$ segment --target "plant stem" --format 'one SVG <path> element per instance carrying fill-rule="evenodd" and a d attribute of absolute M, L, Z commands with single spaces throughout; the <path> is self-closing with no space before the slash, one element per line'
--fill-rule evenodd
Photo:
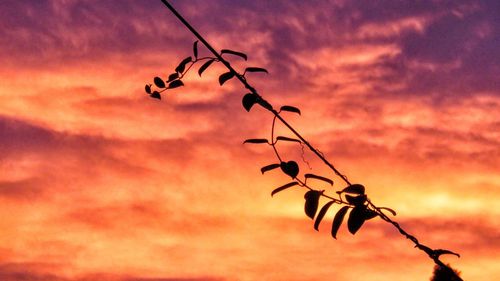
<path fill-rule="evenodd" d="M 246 80 L 243 75 L 239 74 L 228 62 L 183 18 L 167 0 L 161 0 L 161 1 L 207 48 L 230 72 L 234 74 L 237 79 L 253 94 L 255 94 L 260 102 L 258 102 L 262 107 L 274 114 L 275 118 L 279 119 L 288 129 L 320 159 L 339 177 L 348 185 L 352 185 L 346 176 L 341 173 L 336 167 L 325 158 L 321 152 L 314 147 L 281 116 L 272 106 L 268 107 L 264 106 L 264 104 L 271 105 L 263 97 L 258 94 L 254 87 L 251 86 Z M 438 265 L 448 270 L 454 274 L 452 269 L 445 265 L 439 258 L 432 249 L 420 243 L 417 238 L 407 232 L 396 222 L 391 219 L 369 200 L 368 201 L 368 206 L 372 207 L 377 212 L 381 219 L 393 225 L 404 236 L 415 244 L 415 247 L 424 252 Z M 339 200 L 332 197 L 325 196 L 333 200 L 337 201 Z M 276 150 L 277 157 L 280 158 Z M 305 182 L 301 184 L 305 187 Z M 456 276 L 461 280 L 461 277 Z M 342 200 L 339 201 L 343 203 Z"/>

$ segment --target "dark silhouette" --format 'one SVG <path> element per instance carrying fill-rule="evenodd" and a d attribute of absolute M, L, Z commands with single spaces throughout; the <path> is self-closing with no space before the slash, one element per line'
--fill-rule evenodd
<path fill-rule="evenodd" d="M 446 269 L 438 265 L 437 264 L 434 268 L 433 276 L 431 277 L 430 281 L 458 281 L 463 280 L 458 276 L 460 276 L 460 272 L 451 268 L 448 264 Z"/>
<path fill-rule="evenodd" d="M 246 60 L 248 58 L 246 54 L 232 50 L 224 49 L 218 52 L 165 0 L 161 0 L 164 4 L 198 39 L 214 56 L 198 57 L 198 40 L 193 45 L 193 56 L 184 58 L 166 80 L 160 77 L 154 77 L 153 84 L 147 84 L 144 89 L 152 98 L 161 99 L 161 93 L 167 90 L 184 86 L 182 79 L 196 63 L 204 62 L 198 70 L 199 76 L 215 62 L 221 62 L 229 71 L 219 75 L 219 82 L 221 86 L 226 82 L 235 78 L 240 81 L 248 92 L 243 96 L 242 105 L 249 112 L 254 105 L 259 105 L 274 115 L 269 139 L 265 138 L 247 139 L 243 143 L 269 145 L 274 152 L 277 162 L 260 168 L 263 174 L 272 170 L 280 170 L 293 180 L 273 190 L 271 196 L 293 186 L 299 186 L 306 189 L 304 210 L 307 216 L 314 221 L 314 227 L 317 231 L 321 222 L 331 205 L 336 204 L 343 206 L 336 214 L 333 221 L 331 232 L 332 237 L 336 239 L 337 232 L 347 214 L 347 227 L 350 233 L 355 234 L 364 224 L 368 220 L 378 217 L 394 226 L 401 234 L 412 242 L 416 248 L 424 252 L 437 264 L 432 281 L 441 280 L 451 281 L 460 280 L 459 274 L 441 261 L 439 256 L 446 254 L 459 255 L 451 251 L 442 249 L 433 249 L 419 242 L 417 238 L 407 232 L 396 222 L 390 218 L 389 214 L 395 216 L 396 212 L 390 208 L 377 206 L 368 198 L 363 185 L 351 183 L 318 149 L 314 147 L 283 118 L 282 114 L 287 112 L 301 115 L 300 108 L 288 105 L 282 106 L 277 110 L 259 94 L 255 88 L 248 83 L 246 77 L 247 73 L 269 73 L 266 69 L 258 67 L 248 67 L 241 73 L 235 70 L 224 56 L 231 56 Z M 280 154 L 277 146 L 278 142 L 292 142 L 310 150 L 327 166 L 331 169 L 336 176 L 346 184 L 346 188 L 329 195 L 323 190 L 314 189 L 314 184 L 317 180 L 333 185 L 333 181 L 326 177 L 313 174 L 305 174 L 299 177 L 300 167 L 296 161 L 286 159 Z M 275 126 L 277 119 L 292 133 L 293 137 L 283 136 L 275 136 Z M 330 200 L 317 212 L 320 197 Z M 155 85 L 156 89 L 151 88 Z"/>

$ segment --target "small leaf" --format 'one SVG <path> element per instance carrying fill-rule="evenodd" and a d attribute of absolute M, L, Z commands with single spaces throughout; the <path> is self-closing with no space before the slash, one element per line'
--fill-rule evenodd
<path fill-rule="evenodd" d="M 159 92 L 158 91 L 154 91 L 150 96 L 152 98 L 158 99 L 161 100 L 161 96 Z"/>
<path fill-rule="evenodd" d="M 318 206 L 321 193 L 320 191 L 314 190 L 309 190 L 304 196 L 305 200 L 306 200 L 304 208 L 306 214 L 309 218 L 314 219 Z"/>
<path fill-rule="evenodd" d="M 363 206 L 355 206 L 351 211 L 348 220 L 348 229 L 351 234 L 355 234 L 361 227 L 365 221 L 365 212 L 366 208 Z"/>
<path fill-rule="evenodd" d="M 180 80 L 175 80 L 171 82 L 170 81 L 168 88 L 171 89 L 176 88 L 182 86 L 184 86 L 184 83 Z"/>
<path fill-rule="evenodd" d="M 192 59 L 190 56 L 186 58 L 182 61 L 181 62 L 176 68 L 175 71 L 179 73 L 183 73 L 185 69 L 185 67 L 188 63 L 192 61 Z"/>
<path fill-rule="evenodd" d="M 366 202 L 367 198 L 367 196 L 365 195 L 361 195 L 355 196 L 345 195 L 347 201 L 351 204 L 358 206 L 358 205 L 362 205 Z"/>
<path fill-rule="evenodd" d="M 199 76 L 201 76 L 204 71 L 216 60 L 214 59 L 210 59 L 201 66 L 198 71 Z"/>
<path fill-rule="evenodd" d="M 151 94 L 151 85 L 145 85 L 145 89 L 146 93 Z"/>
<path fill-rule="evenodd" d="M 286 189 L 293 186 L 298 185 L 298 182 L 292 182 L 287 184 L 286 184 L 277 188 L 272 191 L 271 196 L 272 196 L 277 193 Z"/>
<path fill-rule="evenodd" d="M 291 106 L 282 106 L 280 109 L 280 111 L 285 111 L 297 113 L 300 115 L 301 115 L 301 113 L 299 109 L 295 107 Z"/>
<path fill-rule="evenodd" d="M 305 174 L 304 176 L 306 179 L 311 178 L 312 178 L 316 179 L 321 180 L 330 184 L 331 185 L 333 185 L 333 181 L 332 180 L 325 177 L 320 176 L 313 174 Z"/>
<path fill-rule="evenodd" d="M 336 237 L 338 231 L 349 208 L 348 206 L 344 206 L 337 212 L 333 220 L 331 234 L 334 239 L 338 239 Z"/>
<path fill-rule="evenodd" d="M 178 78 L 179 76 L 179 75 L 177 72 L 175 73 L 170 74 L 168 78 L 167 83 L 169 83 Z"/>
<path fill-rule="evenodd" d="M 220 54 L 222 55 L 223 54 L 229 54 L 241 57 L 242 58 L 245 60 L 247 60 L 247 55 L 241 52 L 239 52 L 227 49 L 223 49 Z"/>
<path fill-rule="evenodd" d="M 159 77 L 155 77 L 154 80 L 154 84 L 159 88 L 165 88 L 165 82 Z"/>
<path fill-rule="evenodd" d="M 294 161 L 290 161 L 286 162 L 282 162 L 281 161 L 280 166 L 283 172 L 293 178 L 294 178 L 298 175 L 299 171 L 299 167 L 297 163 Z"/>
<path fill-rule="evenodd" d="M 276 139 L 276 141 L 285 141 L 298 142 L 300 143 L 301 141 L 297 139 L 286 137 L 282 136 L 278 136 Z"/>
<path fill-rule="evenodd" d="M 360 194 L 360 195 L 365 193 L 365 188 L 363 185 L 359 184 L 352 184 L 342 190 L 343 191 L 336 192 L 339 193 L 339 194 L 345 192 L 345 193 Z"/>
<path fill-rule="evenodd" d="M 335 201 L 331 201 L 327 203 L 320 209 L 320 210 L 317 217 L 316 218 L 314 225 L 314 229 L 318 231 L 319 231 L 319 225 L 321 221 L 330 207 L 334 202 Z"/>
<path fill-rule="evenodd" d="M 264 72 L 268 74 L 268 71 L 266 69 L 258 67 L 249 67 L 245 69 L 245 72 Z"/>
<path fill-rule="evenodd" d="M 443 249 L 435 249 L 437 250 L 433 250 L 434 255 L 438 257 L 438 259 L 440 255 L 447 254 L 455 255 L 455 256 L 459 257 L 461 256 L 457 253 L 453 252 L 449 250 Z"/>
<path fill-rule="evenodd" d="M 198 40 L 194 42 L 193 45 L 193 53 L 196 60 L 198 57 Z"/>
<path fill-rule="evenodd" d="M 263 175 L 266 172 L 277 168 L 280 167 L 280 164 L 272 164 L 265 166 L 261 168 L 261 171 Z"/>
<path fill-rule="evenodd" d="M 377 212 L 374 211 L 369 209 L 365 209 L 365 220 L 369 220 L 374 218 L 378 216 Z"/>
<path fill-rule="evenodd" d="M 219 82 L 221 86 L 227 81 L 232 78 L 233 78 L 235 74 L 234 73 L 230 71 L 231 72 L 228 72 L 224 73 L 219 76 Z"/>
<path fill-rule="evenodd" d="M 247 112 L 249 112 L 253 105 L 256 103 L 257 99 L 257 95 L 252 93 L 248 93 L 243 97 L 242 102 L 243 106 Z"/>
<path fill-rule="evenodd" d="M 380 207 L 378 208 L 382 210 L 386 210 L 388 211 L 394 216 L 398 215 L 397 214 L 396 211 L 393 210 L 393 209 L 386 207 Z"/>
<path fill-rule="evenodd" d="M 256 144 L 261 143 L 267 143 L 267 144 L 269 143 L 267 139 L 248 139 L 243 142 L 245 143 L 252 143 Z"/>
<path fill-rule="evenodd" d="M 271 104 L 265 100 L 261 98 L 257 100 L 257 103 L 261 105 L 264 108 L 271 111 L 273 110 L 273 108 Z"/>

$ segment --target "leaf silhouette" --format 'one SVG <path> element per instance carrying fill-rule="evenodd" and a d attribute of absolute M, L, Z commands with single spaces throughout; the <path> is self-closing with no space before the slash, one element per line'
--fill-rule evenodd
<path fill-rule="evenodd" d="M 247 60 L 247 55 L 241 52 L 239 52 L 227 49 L 223 49 L 220 54 L 222 55 L 223 54 L 229 54 L 241 57 L 242 58 L 245 60 Z"/>
<path fill-rule="evenodd" d="M 145 89 L 146 93 L 151 94 L 151 85 L 145 85 Z"/>
<path fill-rule="evenodd" d="M 180 80 L 175 80 L 171 82 L 170 81 L 168 88 L 172 89 L 175 88 L 182 86 L 184 86 L 184 83 Z"/>
<path fill-rule="evenodd" d="M 433 250 L 434 255 L 438 257 L 438 259 L 440 255 L 447 254 L 455 255 L 455 256 L 459 257 L 461 256 L 457 253 L 453 252 L 449 250 L 443 249 L 435 249 L 437 250 Z"/>
<path fill-rule="evenodd" d="M 150 96 L 152 98 L 158 99 L 161 100 L 161 96 L 159 92 L 158 91 L 154 91 Z"/>
<path fill-rule="evenodd" d="M 179 73 L 183 73 L 185 69 L 185 67 L 188 63 L 192 61 L 192 59 L 190 56 L 181 61 L 181 63 L 176 67 L 175 71 Z"/>
<path fill-rule="evenodd" d="M 268 140 L 266 139 L 248 139 L 243 142 L 245 143 L 254 143 L 252 144 L 267 143 L 268 145 Z"/>
<path fill-rule="evenodd" d="M 292 106 L 282 106 L 280 109 L 280 111 L 285 111 L 297 113 L 300 115 L 301 115 L 301 111 L 297 108 Z"/>
<path fill-rule="evenodd" d="M 377 212 L 374 211 L 369 209 L 365 209 L 365 220 L 369 220 L 374 218 L 378 216 Z"/>
<path fill-rule="evenodd" d="M 266 69 L 258 67 L 249 67 L 245 69 L 245 72 L 264 72 L 268 74 L 268 71 Z"/>
<path fill-rule="evenodd" d="M 386 207 L 380 207 L 378 208 L 382 210 L 386 210 L 388 211 L 394 216 L 398 215 L 397 214 L 396 211 L 393 210 L 393 209 Z"/>
<path fill-rule="evenodd" d="M 248 93 L 243 97 L 242 102 L 243 106 L 247 112 L 249 112 L 253 105 L 256 103 L 257 99 L 257 95 L 256 95 L 252 93 Z"/>
<path fill-rule="evenodd" d="M 278 141 L 285 141 L 298 142 L 300 143 L 301 141 L 297 139 L 287 137 L 281 136 L 279 136 L 275 139 Z"/>
<path fill-rule="evenodd" d="M 272 191 L 271 196 L 272 196 L 277 193 L 293 186 L 298 185 L 298 182 L 293 182 L 286 184 L 277 188 Z"/>
<path fill-rule="evenodd" d="M 235 76 L 235 75 L 232 71 L 224 73 L 219 76 L 219 82 L 221 86 L 227 81 Z"/>
<path fill-rule="evenodd" d="M 345 195 L 347 201 L 351 204 L 358 206 L 358 205 L 362 205 L 366 202 L 367 198 L 367 196 L 365 195 L 361 195 L 355 196 Z"/>
<path fill-rule="evenodd" d="M 344 206 L 337 212 L 333 220 L 331 232 L 332 237 L 337 240 L 336 236 L 338 231 L 349 208 L 348 206 Z"/>
<path fill-rule="evenodd" d="M 199 76 L 201 76 L 204 71 L 216 60 L 214 59 L 210 59 L 201 66 L 198 71 Z"/>
<path fill-rule="evenodd" d="M 272 105 L 265 100 L 261 98 L 260 97 L 257 101 L 257 103 L 261 105 L 262 107 L 271 111 L 273 110 L 273 109 Z"/>
<path fill-rule="evenodd" d="M 355 206 L 351 211 L 348 220 L 348 229 L 351 234 L 355 234 L 361 227 L 365 221 L 365 212 L 366 208 L 363 206 Z"/>
<path fill-rule="evenodd" d="M 154 84 L 159 88 L 165 88 L 165 82 L 159 77 L 154 77 Z"/>
<path fill-rule="evenodd" d="M 198 40 L 194 42 L 193 45 L 193 52 L 195 59 L 198 58 Z"/>
<path fill-rule="evenodd" d="M 272 164 L 265 166 L 261 168 L 261 171 L 263 175 L 266 172 L 277 168 L 280 167 L 280 164 Z"/>
<path fill-rule="evenodd" d="M 359 184 L 353 184 L 348 186 L 341 191 L 340 191 L 336 193 L 340 193 L 338 194 L 345 192 L 345 193 L 360 194 L 360 195 L 365 193 L 365 188 L 363 185 Z"/>
<path fill-rule="evenodd" d="M 179 77 L 179 75 L 176 71 L 175 73 L 170 74 L 168 78 L 167 83 L 171 82 Z"/>
<path fill-rule="evenodd" d="M 306 192 L 304 196 L 305 200 L 306 200 L 304 208 L 306 214 L 309 218 L 314 219 L 318 206 L 321 193 L 321 192 L 315 190 L 311 190 L 307 192 Z"/>
<path fill-rule="evenodd" d="M 304 175 L 304 176 L 306 179 L 311 178 L 316 179 L 329 183 L 331 185 L 333 185 L 333 181 L 332 180 L 325 177 L 320 176 L 313 174 L 308 174 L 310 173 Z"/>
<path fill-rule="evenodd" d="M 283 172 L 293 178 L 294 178 L 298 175 L 299 171 L 299 167 L 297 163 L 294 161 L 290 161 L 286 162 L 282 162 L 281 161 L 280 166 Z"/>
<path fill-rule="evenodd" d="M 330 207 L 334 202 L 335 201 L 331 201 L 327 203 L 320 209 L 320 210 L 317 217 L 316 218 L 314 225 L 314 229 L 318 231 L 319 231 L 319 226 L 321 221 Z"/>

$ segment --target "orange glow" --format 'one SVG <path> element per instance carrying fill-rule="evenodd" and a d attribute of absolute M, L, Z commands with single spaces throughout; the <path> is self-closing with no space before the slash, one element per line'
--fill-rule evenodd
<path fill-rule="evenodd" d="M 38 22 L 27 27 L 22 20 L 0 13 L 0 25 L 5 39 L 0 39 L 0 246 L 0 281 L 77 281 L 96 280 L 137 281 L 199 280 L 251 281 L 256 280 L 428 280 L 434 264 L 389 225 L 380 220 L 369 221 L 354 237 L 342 226 L 336 241 L 329 236 L 334 205 L 317 232 L 303 211 L 304 191 L 299 186 L 270 197 L 271 190 L 291 180 L 277 170 L 261 175 L 260 167 L 277 162 L 270 147 L 242 145 L 244 138 L 269 138 L 272 116 L 257 106 L 247 114 L 240 105 L 245 89 L 233 79 L 220 88 L 217 78 L 225 69 L 218 64 L 199 77 L 195 70 L 184 78 L 185 87 L 164 92 L 161 102 L 147 97 L 143 86 L 157 76 L 166 77 L 191 50 L 192 38 L 158 2 L 126 1 L 119 4 L 78 1 L 54 1 L 37 8 L 15 1 L 4 8 L 18 11 L 21 18 Z M 215 46 L 248 52 L 248 62 L 233 57 L 235 67 L 257 66 L 267 68 L 271 74 L 250 73 L 247 78 L 276 107 L 287 104 L 300 107 L 302 116 L 284 112 L 284 116 L 352 181 L 364 184 L 373 203 L 397 210 L 396 221 L 427 245 L 459 252 L 462 258 L 444 258 L 468 280 L 499 280 L 500 211 L 497 207 L 500 196 L 500 91 L 495 63 L 500 55 L 486 47 L 500 33 L 487 14 L 488 7 L 429 7 L 425 12 L 401 16 L 376 19 L 349 5 L 322 1 L 315 5 L 252 1 L 210 7 L 203 1 L 190 4 L 173 1 Z M 294 145 L 282 145 L 283 155 L 300 163 L 302 173 L 314 173 L 334 178 L 334 187 L 318 185 L 330 193 L 345 187 L 311 154 Z M 481 34 L 463 32 L 464 51 L 452 59 L 437 51 L 450 47 L 456 35 L 450 24 L 449 39 L 430 36 L 449 21 L 466 30 L 482 30 Z M 476 51 L 491 56 L 479 67 L 468 59 Z M 435 41 L 436 55 L 426 53 L 427 36 Z M 279 127 L 278 133 L 290 136 L 286 129 Z M 393 7 L 395 15 L 403 8 Z"/>

